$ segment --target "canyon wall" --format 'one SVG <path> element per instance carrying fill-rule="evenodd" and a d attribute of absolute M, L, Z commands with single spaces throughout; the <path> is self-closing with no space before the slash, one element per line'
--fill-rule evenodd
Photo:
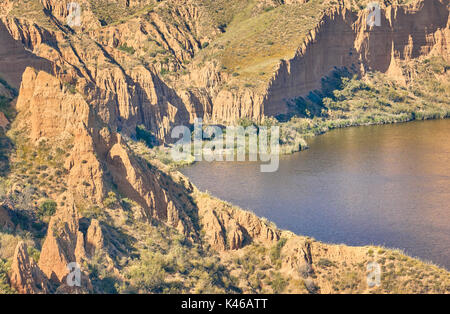
<path fill-rule="evenodd" d="M 241 117 L 261 121 L 266 116 L 282 115 L 288 111 L 287 100 L 306 95 L 310 92 L 321 88 L 321 80 L 336 68 L 344 67 L 355 73 L 363 74 L 369 71 L 379 71 L 401 77 L 395 60 L 407 60 L 432 53 L 441 55 L 448 60 L 449 22 L 448 0 L 422 0 L 406 6 L 390 6 L 382 10 L 381 26 L 368 27 L 366 20 L 368 12 L 362 10 L 358 15 L 342 4 L 327 11 L 319 24 L 306 36 L 306 40 L 292 59 L 281 61 L 278 69 L 266 86 L 255 88 L 239 85 L 234 89 L 227 88 L 226 84 L 231 78 L 216 61 L 198 62 L 185 66 L 195 57 L 203 43 L 218 35 L 204 22 L 206 18 L 203 13 L 189 1 L 181 1 L 178 9 L 170 12 L 170 18 L 164 17 L 160 13 L 152 12 L 144 18 L 133 18 L 125 23 L 101 27 L 86 3 L 81 28 L 75 31 L 81 34 L 68 38 L 66 34 L 71 31 L 63 25 L 68 13 L 65 3 L 48 0 L 42 2 L 49 13 L 53 14 L 58 28 L 46 29 L 22 19 L 5 16 L 1 19 L 12 37 L 23 44 L 27 50 L 20 52 L 17 43 L 8 38 L 5 27 L 0 26 L 3 54 L 14 48 L 27 59 L 32 51 L 37 57 L 30 58 L 37 69 L 50 68 L 66 87 L 82 95 L 100 120 L 112 130 L 134 137 L 136 132 L 136 126 L 142 124 L 161 141 L 171 141 L 170 133 L 173 126 L 193 123 L 195 118 L 200 117 L 207 123 L 231 124 Z M 170 53 L 169 63 L 160 62 L 161 56 L 150 57 L 145 53 L 150 37 L 162 48 Z M 13 66 L 5 57 L 0 62 L 9 63 L 2 68 L 6 72 L 14 70 L 14 74 L 5 73 L 16 86 L 20 82 L 18 77 L 24 66 Z M 187 67 L 189 72 L 170 79 L 161 74 L 165 71 L 181 71 L 182 67 Z M 120 47 L 133 47 L 133 55 L 119 50 Z"/>
<path fill-rule="evenodd" d="M 184 210 L 185 206 L 181 200 L 174 196 L 178 192 L 164 178 L 160 172 L 150 169 L 147 164 L 140 162 L 131 153 L 121 135 L 112 131 L 106 126 L 101 126 L 101 119 L 80 94 L 72 94 L 65 88 L 63 83 L 55 77 L 45 72 L 27 68 L 24 75 L 16 107 L 19 112 L 16 121 L 20 121 L 20 128 L 27 131 L 32 142 L 36 143 L 45 139 L 56 145 L 66 139 L 73 139 L 73 146 L 67 152 L 68 156 L 65 165 L 68 175 L 67 182 L 70 189 L 77 197 L 88 199 L 95 203 L 101 203 L 112 184 L 122 193 L 142 206 L 148 219 L 156 218 L 169 224 L 188 236 L 192 233 L 192 225 Z"/>
<path fill-rule="evenodd" d="M 37 56 L 31 52 L 25 49 L 23 44 L 19 41 L 14 40 L 1 20 L 0 21 L 0 76 L 5 80 L 13 87 L 18 90 L 20 87 L 23 73 L 26 67 L 30 66 L 40 70 L 46 71 L 53 74 L 53 65 L 51 61 Z"/>
<path fill-rule="evenodd" d="M 145 33 L 159 34 L 156 40 L 174 54 L 174 65 L 194 56 L 203 40 L 203 35 L 199 35 L 207 26 L 191 21 L 183 26 L 175 27 L 154 12 L 144 18 L 91 30 L 86 25 L 92 25 L 92 15 L 87 15 L 85 28 L 72 36 L 62 23 L 68 13 L 66 6 L 50 0 L 42 1 L 47 11 L 40 19 L 55 17 L 57 28 L 44 28 L 35 23 L 5 14 L 0 22 L 0 54 L 7 54 L 1 68 L 16 86 L 22 75 L 19 95 L 16 105 L 18 113 L 16 124 L 35 144 L 45 139 L 56 145 L 69 138 L 73 143 L 65 163 L 68 187 L 76 197 L 88 199 L 94 203 L 101 203 L 113 186 L 144 209 L 143 217 L 160 219 L 193 239 L 197 237 L 189 214 L 191 210 L 176 196 L 180 190 L 162 174 L 149 166 L 131 153 L 123 137 L 134 137 L 138 125 L 142 124 L 162 141 L 167 140 L 174 125 L 193 123 L 196 117 L 202 117 L 208 123 L 231 123 L 241 117 L 261 120 L 266 115 L 275 115 L 286 112 L 285 100 L 297 97 L 320 87 L 321 79 L 336 67 L 347 67 L 358 73 L 369 71 L 391 72 L 397 59 L 405 60 L 432 53 L 448 56 L 449 25 L 448 1 L 426 0 L 404 7 L 389 7 L 383 11 L 380 27 L 369 27 L 365 24 L 367 11 L 357 15 L 341 5 L 330 9 L 317 27 L 307 36 L 307 40 L 292 60 L 282 62 L 268 89 L 263 92 L 243 87 L 233 90 L 222 88 L 229 78 L 214 61 L 206 62 L 201 66 L 195 65 L 189 74 L 180 76 L 177 82 L 165 80 L 159 68 L 136 61 L 134 56 L 116 49 L 119 45 L 141 45 L 144 41 Z M 173 13 L 179 21 L 202 16 L 200 12 L 186 0 L 186 6 Z M 186 80 L 193 87 L 181 89 Z M 32 65 L 21 74 L 26 62 Z M 103 38 L 102 45 L 91 38 Z M 2 11 L 9 11 L 11 7 L 3 6 Z"/>
<path fill-rule="evenodd" d="M 153 11 L 143 19 L 132 18 L 127 22 L 100 27 L 100 22 L 89 9 L 89 1 L 82 1 L 88 10 L 80 29 L 71 29 L 63 22 L 67 16 L 67 1 L 41 0 L 46 10 L 38 17 L 47 28 L 21 17 L 9 16 L 14 1 L 4 1 L 0 7 L 0 30 L 0 74 L 20 91 L 15 105 L 18 113 L 12 127 L 34 145 L 45 142 L 64 151 L 64 173 L 68 189 L 54 198 L 59 204 L 64 203 L 51 218 L 39 261 L 35 263 L 28 255 L 26 245 L 20 243 L 15 252 L 10 277 L 12 286 L 22 293 L 44 293 L 67 289 L 64 284 L 68 274 L 67 264 L 92 259 L 96 251 L 103 249 L 105 236 L 100 223 L 95 219 L 82 220 L 79 211 L 83 204 L 103 206 L 110 191 L 137 204 L 134 215 L 145 223 L 159 222 L 175 229 L 189 241 L 201 243 L 202 235 L 214 250 L 223 252 L 240 249 L 254 242 L 272 246 L 284 236 L 291 239 L 293 235 L 282 231 L 252 214 L 200 193 L 184 178 L 174 179 L 173 175 L 150 164 L 131 151 L 126 137 L 135 137 L 136 127 L 142 124 L 161 141 L 167 141 L 173 125 L 192 124 L 196 117 L 201 117 L 208 123 L 231 123 L 242 117 L 261 120 L 267 115 L 286 113 L 285 99 L 294 98 L 320 87 L 321 79 L 336 67 L 347 67 L 360 74 L 370 71 L 392 72 L 397 59 L 407 60 L 431 53 L 441 54 L 448 59 L 449 26 L 448 21 L 448 1 L 424 0 L 407 7 L 389 7 L 384 11 L 380 30 L 367 28 L 364 12 L 358 16 L 341 5 L 328 12 L 292 60 L 282 61 L 268 88 L 256 89 L 243 86 L 233 89 L 224 87 L 230 78 L 215 61 L 195 63 L 188 74 L 180 75 L 172 80 L 164 75 L 165 71 L 177 71 L 194 58 L 203 44 L 220 32 L 202 23 L 202 14 L 189 0 L 176 0 L 180 7 L 166 19 Z M 296 238 L 287 244 L 288 255 L 281 265 L 290 273 L 306 267 L 306 276 L 310 275 L 313 255 L 340 254 L 347 249 L 322 253 L 329 250 L 317 244 L 312 250 L 308 239 Z M 153 59 L 140 60 L 139 49 L 145 50 L 148 34 L 152 34 L 158 44 L 173 56 L 167 63 L 152 63 Z M 0 210 L 0 225 L 11 227 L 10 210 L 1 205 Z M 348 249 L 347 257 L 358 251 L 357 261 L 365 261 L 365 250 Z M 87 278 L 81 292 L 92 292 L 92 284 Z M 126 6 L 139 5 L 142 1 L 119 1 Z M 135 56 L 129 47 L 136 47 Z M 112 265 L 108 271 L 118 271 Z"/>
<path fill-rule="evenodd" d="M 309 34 L 305 43 L 299 50 L 296 56 L 292 59 L 281 63 L 280 68 L 271 82 L 263 103 L 265 115 L 275 115 L 288 113 L 287 100 L 308 95 L 309 92 L 321 89 L 321 79 L 330 74 L 335 68 L 345 68 L 351 72 L 361 75 L 369 71 L 377 71 L 395 76 L 401 76 L 396 67 L 396 60 L 408 60 L 433 53 L 442 56 L 448 60 L 450 56 L 448 45 L 450 40 L 448 1 L 425 0 L 406 6 L 389 6 L 381 11 L 381 26 L 369 26 L 367 22 L 368 12 L 364 12 L 358 16 L 344 7 L 333 9 L 326 15 L 318 26 Z"/>
<path fill-rule="evenodd" d="M 95 203 L 100 203 L 114 184 L 119 191 L 142 206 L 148 219 L 157 218 L 180 230 L 184 234 L 196 237 L 193 226 L 182 201 L 177 200 L 178 191 L 161 173 L 150 168 L 131 153 L 123 137 L 135 137 L 137 125 L 142 124 L 161 140 L 167 139 L 174 125 L 193 123 L 195 117 L 202 117 L 208 123 L 230 123 L 241 117 L 261 120 L 266 115 L 276 115 L 288 111 L 284 100 L 297 97 L 320 87 L 321 79 L 336 67 L 346 67 L 357 73 L 372 71 L 392 72 L 397 59 L 407 60 L 431 53 L 441 54 L 448 59 L 449 22 L 448 1 L 425 0 L 403 7 L 389 7 L 383 11 L 380 27 L 367 27 L 365 11 L 358 16 L 343 6 L 335 7 L 328 12 L 292 60 L 283 61 L 266 91 L 260 92 L 250 88 L 240 88 L 234 91 L 221 87 L 230 78 L 212 61 L 179 78 L 180 82 L 167 82 L 156 67 L 137 62 L 134 57 L 113 47 L 127 43 L 120 33 L 129 34 L 125 27 L 138 27 L 143 32 L 158 32 L 161 39 L 180 61 L 196 53 L 196 47 L 189 53 L 189 46 L 198 47 L 202 40 L 198 33 L 201 27 L 194 24 L 174 29 L 154 13 L 142 20 L 107 27 L 70 37 L 61 29 L 45 29 L 36 24 L 6 15 L 1 18 L 0 35 L 0 53 L 12 52 L 4 62 L 8 62 L 11 80 L 16 82 L 26 59 L 32 52 L 39 57 L 30 57 L 33 66 L 24 71 L 16 106 L 18 113 L 16 124 L 27 134 L 32 142 L 37 143 L 44 139 L 54 143 L 62 143 L 64 139 L 71 139 L 73 143 L 65 163 L 68 185 L 77 197 L 86 198 Z M 55 2 L 48 0 L 43 2 L 47 10 L 55 13 L 58 20 L 64 19 L 68 12 Z M 185 10 L 180 9 L 177 16 L 182 19 L 201 14 L 188 5 Z M 90 38 L 109 31 L 111 35 L 102 45 Z M 184 51 L 175 52 L 181 39 L 185 39 Z M 193 85 L 191 89 L 180 88 L 184 79 Z"/>

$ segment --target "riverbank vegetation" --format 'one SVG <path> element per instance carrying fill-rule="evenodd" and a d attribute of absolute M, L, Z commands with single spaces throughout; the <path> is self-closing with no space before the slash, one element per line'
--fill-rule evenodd
<path fill-rule="evenodd" d="M 415 120 L 441 119 L 450 117 L 450 84 L 448 79 L 450 66 L 442 57 L 432 57 L 414 61 L 412 64 L 402 64 L 402 71 L 417 77 L 412 82 L 396 81 L 384 74 L 377 72 L 370 72 L 361 78 L 343 69 L 337 71 L 322 81 L 322 91 L 311 92 L 307 97 L 302 97 L 288 101 L 292 113 L 277 117 L 285 133 L 291 135 L 284 145 L 291 148 L 282 150 L 286 152 L 297 152 L 297 136 L 304 139 L 327 132 L 333 129 L 354 126 L 384 124 L 404 122 Z"/>
<path fill-rule="evenodd" d="M 338 69 L 322 81 L 322 89 L 311 92 L 308 96 L 292 99 L 288 102 L 289 114 L 275 117 L 268 117 L 261 123 L 247 119 L 239 119 L 235 124 L 246 128 L 252 126 L 256 128 L 280 126 L 280 154 L 290 154 L 308 148 L 307 142 L 308 138 L 322 134 L 334 129 L 354 126 L 375 125 L 406 122 L 416 120 L 441 119 L 450 117 L 450 80 L 448 80 L 450 65 L 441 57 L 428 57 L 406 64 L 401 64 L 402 71 L 416 77 L 412 82 L 397 81 L 382 73 L 376 72 L 370 72 L 361 77 L 344 69 Z M 160 146 L 152 149 L 151 156 L 174 168 L 178 168 L 195 162 L 194 157 L 184 162 L 174 162 L 170 153 L 170 147 Z"/>

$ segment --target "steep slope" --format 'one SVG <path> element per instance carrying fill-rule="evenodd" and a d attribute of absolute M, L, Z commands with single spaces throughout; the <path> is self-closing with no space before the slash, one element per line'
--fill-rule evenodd
<path fill-rule="evenodd" d="M 66 2 L 34 1 L 35 20 L 13 17 L 18 9 L 9 9 L 2 19 L 11 34 L 37 55 L 52 62 L 57 75 L 72 92 L 85 95 L 87 102 L 94 107 L 100 119 L 112 129 L 134 136 L 136 125 L 142 124 L 160 140 L 168 140 L 172 126 L 192 123 L 196 117 L 202 117 L 206 123 L 232 123 L 243 117 L 260 122 L 266 116 L 287 114 L 289 100 L 306 95 L 311 91 L 320 90 L 322 80 L 336 68 L 344 68 L 361 76 L 371 70 L 389 74 L 400 81 L 406 79 L 397 66 L 398 62 L 429 55 L 441 55 L 448 61 L 448 1 L 426 0 L 403 6 L 394 5 L 382 9 L 381 26 L 368 27 L 366 21 L 367 11 L 355 11 L 346 3 L 332 5 L 315 0 L 307 3 L 272 4 L 264 2 L 244 2 L 241 11 L 230 17 L 209 15 L 211 10 L 207 3 L 187 1 L 141 2 L 123 8 L 125 17 L 103 24 L 96 18 L 107 13 L 106 6 L 96 7 L 89 1 L 81 2 L 83 23 L 72 31 L 66 24 L 69 13 Z M 269 44 L 264 47 L 256 41 L 263 37 Z M 302 25 L 298 30 L 283 32 L 297 25 Z M 295 12 L 283 19 L 279 18 L 289 11 Z M 314 16 L 306 22 L 303 18 L 308 15 Z M 213 26 L 222 20 L 222 27 Z M 223 11 L 234 10 L 223 6 Z M 341 40 L 334 40 L 338 33 Z"/>
<path fill-rule="evenodd" d="M 50 61 L 36 56 L 36 55 L 26 50 L 22 44 L 14 40 L 10 35 L 4 24 L 0 21 L 0 40 L 1 44 L 0 51 L 0 77 L 1 77 L 11 84 L 12 87 L 19 89 L 23 73 L 26 67 L 30 66 L 40 70 L 51 72 L 52 70 L 52 66 Z"/>
<path fill-rule="evenodd" d="M 1 252 L 1 274 L 8 273 L 8 282 L 20 293 L 73 292 L 326 292 L 449 292 L 449 272 L 389 250 L 378 248 L 354 248 L 324 244 L 280 230 L 268 222 L 198 191 L 186 178 L 157 161 L 134 149 L 137 126 L 142 125 L 161 141 L 165 141 L 174 125 L 192 123 L 197 116 L 210 123 L 231 123 L 242 117 L 261 120 L 268 115 L 287 113 L 282 98 L 295 98 L 319 86 L 320 79 L 335 66 L 352 68 L 353 62 L 361 62 L 354 72 L 362 74 L 372 69 L 395 74 L 394 60 L 407 61 L 427 54 L 448 54 L 448 2 L 425 0 L 407 7 L 389 7 L 386 12 L 388 39 L 366 29 L 364 12 L 352 12 L 341 2 L 331 9 L 329 3 L 318 1 L 217 1 L 217 13 L 213 1 L 80 1 L 83 17 L 81 26 L 67 26 L 68 1 L 38 0 L 23 1 L 6 0 L 0 6 L 0 46 L 10 48 L 4 73 L 7 82 L 20 87 L 17 99 L 6 105 L 17 112 L 5 135 L 15 144 L 7 153 L 11 168 L 2 182 L 1 222 L 14 235 L 0 233 L 7 247 L 16 247 L 14 254 Z M 262 58 L 245 57 L 236 64 L 227 64 L 240 40 L 237 35 L 252 39 L 260 33 L 243 34 L 256 25 L 265 30 L 259 23 L 267 19 L 273 22 L 289 9 L 314 15 L 298 38 L 280 56 L 276 49 L 285 43 L 273 41 L 274 49 Z M 384 286 L 370 290 L 365 281 L 366 263 L 376 260 L 390 269 Z M 82 288 L 67 287 L 68 265 L 76 261 L 82 269 Z M 335 28 L 347 36 L 331 52 L 324 43 L 329 43 Z M 20 242 L 25 240 L 24 229 L 33 236 L 28 247 Z M 379 43 L 387 48 L 379 53 L 371 48 Z M 108 11 L 108 4 L 117 5 L 117 12 Z M 255 277 L 250 273 L 256 268 L 261 272 Z M 260 75 L 261 67 L 272 71 Z M 293 278 L 291 285 L 286 285 L 286 278 Z M 249 84 L 256 73 L 260 78 Z M 286 34 L 285 41 L 296 34 Z M 300 20 L 289 20 L 287 26 Z M 315 28 L 309 37 L 306 32 Z"/>
<path fill-rule="evenodd" d="M 304 45 L 293 59 L 283 62 L 270 86 L 264 105 L 264 112 L 268 115 L 275 115 L 284 113 L 288 110 L 286 100 L 307 95 L 310 91 L 321 90 L 322 78 L 330 75 L 335 68 L 345 68 L 360 75 L 373 71 L 387 74 L 400 81 L 406 81 L 397 63 L 405 60 L 409 60 L 432 54 L 441 56 L 448 61 L 450 57 L 448 42 L 450 38 L 448 2 L 424 1 L 401 7 L 392 6 L 383 11 L 381 19 L 381 26 L 368 26 L 366 22 L 367 18 L 367 12 L 358 16 L 345 8 L 334 10 L 322 20 L 318 27 L 311 32 Z"/>

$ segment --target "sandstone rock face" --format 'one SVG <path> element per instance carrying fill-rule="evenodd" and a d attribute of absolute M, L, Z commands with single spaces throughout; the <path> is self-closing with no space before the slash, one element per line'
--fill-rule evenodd
<path fill-rule="evenodd" d="M 19 113 L 18 119 L 24 121 L 23 126 L 31 130 L 30 138 L 35 142 L 42 138 L 47 138 L 54 142 L 64 138 L 73 138 L 74 145 L 66 162 L 66 167 L 69 173 L 68 184 L 72 192 L 78 197 L 88 197 L 95 203 L 101 203 L 106 193 L 110 178 L 123 195 L 136 202 L 144 208 L 148 219 L 155 218 L 165 222 L 169 225 L 174 227 L 184 234 L 189 234 L 192 230 L 192 224 L 182 210 L 183 204 L 171 195 L 173 188 L 166 184 L 158 171 L 153 171 L 144 163 L 139 162 L 130 152 L 121 136 L 105 127 L 99 130 L 97 126 L 99 118 L 96 112 L 86 102 L 80 94 L 73 94 L 69 92 L 61 81 L 45 72 L 36 72 L 29 67 L 24 74 L 17 106 Z M 46 106 L 40 105 L 46 102 Z"/>
<path fill-rule="evenodd" d="M 76 204 L 81 201 L 101 205 L 108 193 L 113 190 L 139 205 L 141 218 L 148 223 L 155 219 L 176 229 L 194 242 L 199 239 L 201 230 L 206 232 L 206 240 L 216 251 L 237 250 L 253 242 L 274 245 L 284 235 L 281 231 L 250 213 L 242 211 L 216 199 L 202 195 L 192 187 L 175 183 L 172 177 L 134 155 L 127 145 L 127 137 L 134 137 L 138 125 L 142 124 L 160 140 L 169 142 L 172 126 L 190 123 L 200 116 L 207 123 L 231 123 L 242 117 L 261 120 L 266 116 L 287 113 L 285 99 L 295 98 L 320 87 L 320 80 L 335 67 L 346 67 L 358 74 L 374 70 L 399 75 L 395 60 L 406 60 L 429 54 L 439 54 L 448 59 L 449 24 L 447 1 L 423 0 L 406 7 L 389 7 L 384 9 L 381 30 L 367 28 L 364 13 L 358 16 L 342 6 L 332 9 L 312 32 L 293 59 L 281 62 L 278 70 L 266 88 L 255 90 L 246 87 L 224 88 L 231 79 L 216 62 L 208 60 L 192 65 L 190 73 L 180 75 L 173 82 L 162 74 L 167 71 L 178 71 L 198 53 L 202 45 L 221 32 L 216 25 L 204 25 L 204 13 L 192 0 L 172 0 L 178 7 L 169 7 L 166 18 L 157 12 L 151 12 L 143 18 L 131 18 L 127 22 L 100 27 L 100 22 L 93 14 L 90 1 L 80 1 L 86 11 L 81 26 L 69 29 L 65 21 L 69 13 L 67 7 L 68 1 L 40 0 L 53 22 L 48 29 L 21 17 L 13 18 L 7 14 L 11 10 L 13 1 L 5 1 L 0 4 L 0 74 L 20 90 L 16 105 L 18 116 L 15 122 L 34 144 L 44 139 L 67 152 L 64 166 L 67 171 L 67 201 L 51 219 L 38 265 L 28 258 L 26 247 L 21 243 L 16 250 L 10 283 L 21 293 L 45 293 L 50 291 L 49 281 L 61 292 L 90 292 L 93 286 L 84 271 L 81 290 L 73 290 L 65 284 L 69 273 L 68 264 L 76 262 L 81 266 L 98 252 L 103 252 L 108 244 L 100 222 L 92 218 L 86 230 L 80 227 L 80 218 Z M 337 247 L 327 247 L 296 237 L 288 240 L 283 250 L 282 267 L 284 271 L 310 279 L 318 255 L 352 262 L 362 261 L 361 251 Z M 138 55 L 148 47 L 149 36 L 172 55 L 167 62 L 154 63 L 143 54 Z M 11 221 L 6 209 L 0 206 L 0 226 L 11 227 Z M 294 4 L 303 0 L 276 1 L 262 0 L 261 5 Z M 117 0 L 124 7 L 138 7 L 149 2 Z M 336 40 L 336 33 L 344 35 Z"/>
<path fill-rule="evenodd" d="M 42 71 L 37 72 L 32 68 L 27 68 L 23 74 L 20 91 L 16 106 L 18 111 L 22 114 L 28 114 L 29 118 L 24 121 L 29 124 L 30 136 L 31 140 L 36 141 L 42 138 L 57 139 L 69 134 L 74 133 L 81 121 L 88 121 L 89 117 L 89 107 L 79 94 L 73 95 L 69 92 L 65 91 L 62 82 L 46 72 Z M 45 102 L 46 106 L 42 106 Z"/>
<path fill-rule="evenodd" d="M 80 230 L 80 219 L 77 211 L 74 205 L 68 205 L 68 206 L 58 209 L 57 213 L 52 217 L 50 221 L 47 235 L 43 244 L 38 265 L 28 257 L 27 249 L 25 244 L 21 243 L 17 246 L 13 261 L 10 279 L 12 286 L 20 293 L 48 293 L 52 292 L 61 293 L 83 293 L 92 292 L 93 287 L 87 274 L 83 268 L 84 263 L 94 256 L 96 252 L 101 252 L 104 248 L 103 239 L 103 233 L 100 224 L 97 220 L 93 219 L 84 235 Z M 73 285 L 68 282 L 68 277 L 75 271 L 74 266 L 80 267 L 81 277 L 81 286 Z"/>
<path fill-rule="evenodd" d="M 6 17 L 2 19 L 12 37 L 43 58 L 51 61 L 53 69 L 65 84 L 70 84 L 85 96 L 89 104 L 93 106 L 99 118 L 113 130 L 118 130 L 134 136 L 137 124 L 143 124 L 160 139 L 166 138 L 173 124 L 191 123 L 197 115 L 206 111 L 204 107 L 210 105 L 201 103 L 193 93 L 177 91 L 167 85 L 157 74 L 162 68 L 152 65 L 144 66 L 125 53 L 118 52 L 117 48 L 125 45 L 139 49 L 139 43 L 127 41 L 131 33 L 134 40 L 139 40 L 139 34 L 143 34 L 141 40 L 148 44 L 148 35 L 153 34 L 158 44 L 173 52 L 177 59 L 165 70 L 176 70 L 184 59 L 192 57 L 194 52 L 199 50 L 201 39 L 196 39 L 192 35 L 199 26 L 190 24 L 190 17 L 197 15 L 194 7 L 187 5 L 177 9 L 173 14 L 177 17 L 182 13 L 186 20 L 178 25 L 186 25 L 184 30 L 167 23 L 160 16 L 153 14 L 148 19 L 100 29 L 90 34 L 94 37 L 103 38 L 105 47 L 101 48 L 92 40 L 68 44 L 63 33 L 42 29 L 23 20 Z M 47 10 L 53 10 L 57 18 L 63 22 L 67 14 L 65 2 L 57 1 L 43 1 Z M 90 10 L 86 9 L 83 14 L 83 19 Z M 102 32 L 107 32 L 109 37 L 103 36 Z M 49 43 L 59 49 L 54 49 L 48 45 Z M 96 60 L 94 65 L 91 60 Z"/>
<path fill-rule="evenodd" d="M 24 242 L 20 242 L 16 248 L 13 259 L 10 276 L 11 286 L 15 288 L 20 294 L 34 294 L 47 293 L 51 292 L 51 287 L 46 277 L 33 260 L 29 258 L 26 245 Z"/>
<path fill-rule="evenodd" d="M 64 32 L 51 29 L 43 29 L 23 19 L 1 18 L 11 36 L 40 57 L 49 60 L 53 72 L 61 84 L 82 98 L 92 108 L 91 113 L 96 121 L 129 136 L 135 136 L 137 125 L 142 124 L 160 140 L 171 142 L 170 134 L 174 125 L 191 124 L 200 116 L 207 123 L 230 124 L 243 117 L 261 121 L 266 116 L 282 114 L 287 112 L 286 100 L 307 95 L 311 90 L 321 89 L 321 79 L 336 67 L 345 67 L 349 70 L 361 74 L 370 71 L 381 71 L 400 78 L 401 74 L 396 67 L 396 60 L 407 60 L 430 54 L 438 54 L 448 58 L 449 27 L 448 4 L 445 0 L 421 0 L 407 6 L 388 6 L 382 10 L 381 26 L 369 27 L 366 22 L 368 12 L 354 13 L 343 4 L 335 6 L 326 13 L 320 23 L 310 33 L 293 59 L 280 62 L 279 67 L 267 85 L 256 89 L 240 86 L 232 89 L 224 87 L 231 79 L 214 60 L 198 62 L 189 67 L 189 73 L 170 80 L 161 75 L 162 71 L 180 71 L 184 63 L 188 63 L 199 53 L 202 44 L 215 38 L 220 32 L 210 23 L 201 7 L 189 0 L 174 0 L 160 5 L 167 6 L 167 16 L 156 10 L 141 18 L 131 18 L 125 23 L 107 25 L 101 28 L 93 14 L 91 4 L 85 0 L 81 2 L 83 9 L 83 25 L 74 31 L 88 31 L 91 38 L 72 38 L 69 43 Z M 68 14 L 67 1 L 44 0 L 43 6 L 64 26 Z M 149 39 L 173 55 L 166 64 L 156 57 L 148 57 Z M 114 1 L 116 5 L 124 7 L 140 7 L 149 1 L 129 2 Z M 261 1 L 261 5 L 297 5 L 298 1 Z M 131 47 L 134 53 L 120 51 L 120 47 Z"/>
<path fill-rule="evenodd" d="M 19 42 L 13 39 L 10 33 L 12 30 L 7 28 L 0 17 L 0 76 L 11 84 L 14 88 L 19 89 L 21 82 L 23 72 L 28 65 L 38 69 L 50 72 L 52 71 L 51 61 L 38 57 L 34 54 L 24 49 L 24 46 Z"/>
<path fill-rule="evenodd" d="M 116 139 L 112 141 L 112 146 L 107 155 L 108 170 L 120 190 L 131 199 L 135 201 L 144 208 L 146 216 L 150 219 L 154 218 L 176 228 L 181 233 L 191 237 L 195 237 L 195 231 L 191 221 L 183 209 L 183 205 L 178 196 L 174 196 L 179 194 L 176 187 L 159 171 L 150 169 L 147 165 L 143 165 L 130 155 L 125 146 L 120 135 L 116 135 Z"/>
<path fill-rule="evenodd" d="M 104 240 L 102 230 L 99 221 L 95 219 L 93 219 L 88 229 L 86 236 L 86 251 L 89 256 L 94 256 L 95 252 L 102 249 L 103 247 L 103 242 Z"/>
<path fill-rule="evenodd" d="M 394 70 L 396 60 L 408 60 L 433 53 L 448 59 L 450 55 L 448 49 L 450 38 L 448 1 L 423 0 L 409 6 L 390 6 L 382 10 L 381 26 L 370 26 L 366 23 L 368 12 L 364 11 L 358 17 L 344 6 L 332 9 L 315 29 L 311 31 L 304 44 L 293 59 L 282 62 L 278 71 L 270 84 L 263 106 L 265 115 L 276 115 L 289 112 L 285 101 L 298 97 L 307 95 L 311 91 L 321 89 L 321 79 L 335 69 L 344 67 L 355 73 L 362 74 L 368 71 L 376 71 L 396 75 L 402 75 Z"/>
<path fill-rule="evenodd" d="M 4 131 L 8 127 L 9 123 L 8 119 L 6 117 L 3 112 L 0 112 L 0 129 L 1 127 Z"/>
<path fill-rule="evenodd" d="M 314 273 L 313 264 L 312 251 L 311 242 L 307 239 L 295 237 L 289 239 L 283 248 L 282 253 L 283 253 L 282 266 L 283 270 L 290 274 L 294 276 L 300 276 L 304 278 L 308 278 L 312 274 Z"/>
<path fill-rule="evenodd" d="M 53 15 L 61 25 L 67 24 L 68 17 L 70 12 L 69 11 L 69 3 L 77 3 L 80 7 L 82 11 L 84 7 L 85 8 L 91 8 L 91 3 L 86 0 L 77 0 L 76 2 L 69 0 L 61 0 L 57 1 L 53 0 L 40 0 L 43 6 L 48 12 L 52 12 Z M 73 27 L 76 29 L 84 30 L 93 27 L 99 27 L 100 23 L 94 16 L 90 10 L 84 10 L 81 20 L 81 27 Z M 71 9 L 74 11 L 74 8 Z"/>
<path fill-rule="evenodd" d="M 265 243 L 274 243 L 280 239 L 280 232 L 275 228 L 269 226 L 253 214 L 234 208 L 223 202 L 208 196 L 199 196 L 196 199 L 203 230 L 205 230 L 207 239 L 212 248 L 219 251 L 230 250 L 237 250 L 254 241 L 259 241 Z"/>
<path fill-rule="evenodd" d="M 14 227 L 14 225 L 12 221 L 11 220 L 10 214 L 10 210 L 6 204 L 0 204 L 0 229 L 7 230 L 12 230 Z"/>
<path fill-rule="evenodd" d="M 77 263 L 81 265 L 85 257 L 81 248 L 84 247 L 84 240 L 81 233 L 79 233 L 79 218 L 78 213 L 75 207 L 70 205 L 60 209 L 50 220 L 47 236 L 43 245 L 39 262 L 39 266 L 42 271 L 50 280 L 56 284 L 64 284 L 69 272 L 68 265 L 71 263 Z M 90 282 L 84 283 L 89 286 Z"/>

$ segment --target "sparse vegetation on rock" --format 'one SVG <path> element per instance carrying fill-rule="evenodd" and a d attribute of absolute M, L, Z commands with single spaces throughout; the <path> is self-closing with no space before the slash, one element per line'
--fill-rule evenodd
<path fill-rule="evenodd" d="M 448 20 L 448 8 L 439 0 L 415 1 L 408 5 L 393 4 L 389 9 L 400 12 L 385 31 L 392 33 L 401 29 L 398 38 L 372 36 L 364 23 L 363 2 L 200 0 L 83 1 L 82 25 L 68 27 L 66 2 L 53 0 L 7 1 L 0 3 L 0 48 L 9 50 L 7 62 L 0 60 L 0 105 L 0 293 L 450 293 L 450 276 L 448 271 L 389 249 L 326 244 L 279 229 L 267 220 L 201 192 L 174 168 L 180 166 L 170 159 L 171 131 L 175 125 L 191 125 L 195 118 L 203 118 L 206 125 L 281 126 L 282 153 L 291 153 L 308 147 L 305 139 L 335 128 L 358 125 L 400 122 L 416 119 L 449 118 L 449 97 Z M 384 275 L 381 286 L 373 288 L 366 286 L 366 264 L 376 260 L 382 265 Z M 67 287 L 68 264 L 74 261 L 82 268 L 82 288 Z M 346 33 L 333 50 L 329 47 L 336 30 Z M 375 45 L 390 48 L 386 53 L 373 54 L 365 50 Z M 414 40 L 412 30 L 421 30 L 424 40 Z M 29 64 L 23 64 L 24 56 L 29 56 Z"/>

